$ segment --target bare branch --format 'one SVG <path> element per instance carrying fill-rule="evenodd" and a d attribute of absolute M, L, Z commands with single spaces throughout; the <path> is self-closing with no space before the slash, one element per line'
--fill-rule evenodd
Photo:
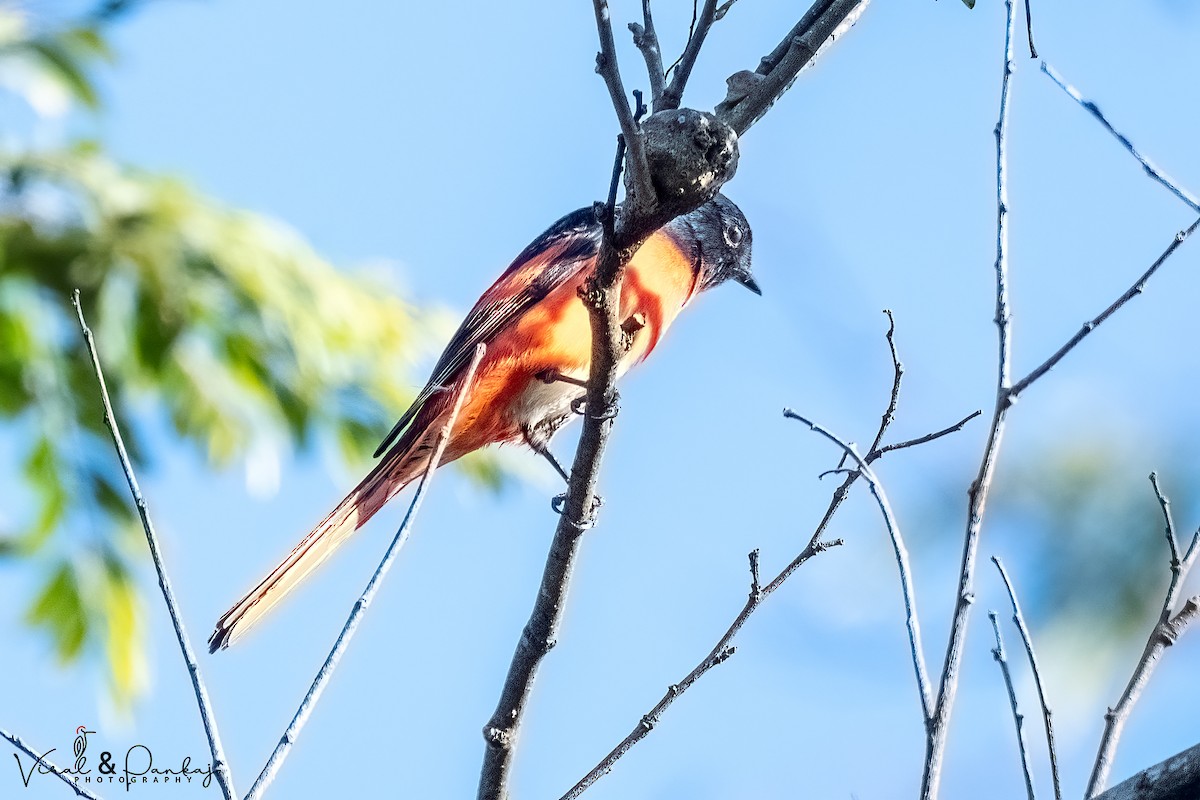
<path fill-rule="evenodd" d="M 1028 754 L 1024 732 L 1024 715 L 1020 713 L 1015 690 L 1004 649 L 996 611 L 989 611 L 988 615 L 994 630 L 996 646 L 992 651 L 993 656 L 1000 667 L 1009 698 L 1010 705 L 1014 720 L 1021 764 L 1029 800 L 1035 800 L 1035 794 L 1028 759 Z"/>
<path fill-rule="evenodd" d="M 0 728 L 0 737 L 6 740 L 34 760 L 30 767 L 30 776 L 37 770 L 42 770 L 57 777 L 65 783 L 74 791 L 76 795 L 91 800 L 101 800 L 98 796 L 83 788 L 59 767 L 45 757 L 45 754 L 38 754 L 18 736 Z M 17 764 L 20 768 L 19 758 Z"/>
<path fill-rule="evenodd" d="M 1145 770 L 1097 796 L 1094 800 L 1175 800 L 1200 796 L 1200 743 L 1191 748 Z"/>
<path fill-rule="evenodd" d="M 992 483 L 1010 401 L 1009 392 L 1011 361 L 1009 294 L 1008 283 L 1007 114 L 1010 91 L 1010 78 L 1014 69 L 1013 43 L 1014 17 L 1012 0 L 1006 0 L 1006 17 L 1004 59 L 999 115 L 995 131 L 997 163 L 997 255 L 995 263 L 996 287 L 995 322 L 998 334 L 997 390 L 992 422 L 977 476 L 970 488 L 964 545 L 950 634 L 934 713 L 927 730 L 927 749 L 922 781 L 921 800 L 931 800 L 937 796 L 949 722 L 954 702 L 970 613 L 974 600 L 974 580 L 981 527 L 987 500 Z"/>
<path fill-rule="evenodd" d="M 671 80 L 665 89 L 662 99 L 662 109 L 674 109 L 680 106 L 683 94 L 704 42 L 716 17 L 717 0 L 705 0 L 703 7 L 698 13 L 683 53 L 675 66 Z"/>
<path fill-rule="evenodd" d="M 1156 472 L 1151 472 L 1149 478 L 1163 514 L 1165 525 L 1165 534 L 1171 556 L 1171 570 L 1177 570 L 1180 566 L 1180 559 L 1174 522 L 1170 510 L 1170 501 L 1161 490 L 1158 481 L 1158 476 Z"/>
<path fill-rule="evenodd" d="M 1052 713 L 1048 704 L 1041 673 L 1035 653 L 1031 636 L 1023 617 L 1014 587 L 1000 559 L 993 555 L 992 560 L 998 570 L 1003 581 L 1013 609 L 1013 621 L 1021 636 L 1027 655 L 1039 697 L 1047 740 L 1052 777 L 1056 800 L 1061 800 L 1062 796 L 1061 783 L 1052 720 Z"/>
<path fill-rule="evenodd" d="M 629 170 L 632 203 L 635 207 L 646 208 L 653 205 L 656 197 L 646 159 L 643 137 L 630 106 L 620 74 L 611 24 L 611 14 L 607 0 L 593 0 L 594 9 L 601 49 L 596 58 L 596 71 L 605 80 L 628 152 Z"/>
<path fill-rule="evenodd" d="M 762 591 L 760 577 L 760 566 L 759 562 L 760 552 L 757 547 L 748 554 L 751 576 L 750 596 L 757 597 L 761 596 Z"/>
<path fill-rule="evenodd" d="M 1034 43 L 1031 5 L 1031 0 L 1025 0 L 1026 22 L 1028 41 L 1031 59 L 1038 59 L 1038 54 Z"/>
<path fill-rule="evenodd" d="M 1010 399 L 1014 400 L 1033 383 L 1047 373 L 1084 339 L 1130 300 L 1143 293 L 1147 282 L 1186 239 L 1200 227 L 1200 217 L 1187 228 L 1178 232 L 1164 251 L 1128 290 L 1098 316 L 1084 324 L 1077 333 L 1044 362 L 1034 369 L 1024 378 L 1014 384 L 1009 392 Z"/>
<path fill-rule="evenodd" d="M 976 410 L 951 426 L 923 436 L 908 440 L 875 448 L 866 457 L 867 463 L 872 463 L 878 458 L 887 453 L 911 447 L 929 442 L 955 432 L 961 431 L 967 423 L 982 414 L 982 410 Z"/>
<path fill-rule="evenodd" d="M 779 587 L 788 576 L 814 556 L 831 548 L 842 544 L 842 540 L 820 541 L 820 528 L 800 555 L 771 583 L 755 592 L 756 576 L 752 577 L 752 588 L 744 607 L 707 656 L 679 682 L 670 686 L 662 698 L 637 724 L 629 734 L 560 799 L 575 800 L 612 769 L 616 762 L 653 730 L 666 710 L 712 668 L 722 663 L 735 653 L 731 642 L 749 618 L 765 599 Z M 758 550 L 751 553 L 752 572 L 756 572 Z"/>
<path fill-rule="evenodd" d="M 221 742 L 213 709 L 163 562 L 156 533 L 149 516 L 147 504 L 142 494 L 116 422 L 92 332 L 86 323 L 81 305 L 79 289 L 75 289 L 72 298 L 83 339 L 89 353 L 98 383 L 104 411 L 104 421 L 109 430 L 142 524 L 160 587 L 193 688 L 212 757 L 212 770 L 225 800 L 234 800 L 237 796 Z"/>
<path fill-rule="evenodd" d="M 1050 77 L 1052 81 L 1094 117 L 1111 134 L 1117 139 L 1120 143 L 1142 166 L 1147 175 L 1165 187 L 1178 198 L 1192 208 L 1195 212 L 1200 213 L 1200 202 L 1189 192 L 1175 183 L 1147 159 L 1140 154 L 1129 139 L 1114 128 L 1095 103 L 1082 97 L 1079 91 L 1069 84 L 1065 80 L 1055 69 L 1043 61 L 1040 69 Z"/>
<path fill-rule="evenodd" d="M 730 94 L 715 109 L 716 116 L 726 122 L 741 136 L 762 117 L 780 96 L 790 88 L 800 71 L 855 23 L 866 7 L 868 0 L 817 0 L 769 55 L 764 57 L 755 72 L 743 71 L 729 78 Z"/>
<path fill-rule="evenodd" d="M 1151 632 L 1142 654 L 1117 704 L 1106 713 L 1104 730 L 1085 796 L 1091 799 L 1103 791 L 1107 782 L 1123 726 L 1166 648 L 1174 643 L 1200 611 L 1200 596 L 1190 598 L 1178 614 L 1173 619 L 1172 614 L 1182 587 L 1197 556 L 1200 532 L 1198 530 L 1182 560 L 1177 559 L 1177 548 L 1172 548 L 1171 577 L 1159 618 Z M 1155 493 L 1163 504 L 1164 515 L 1168 506 L 1154 479 Z"/>
<path fill-rule="evenodd" d="M 651 0 L 642 0 L 643 24 L 631 23 L 627 26 L 633 35 L 633 41 L 645 60 L 651 92 L 651 106 L 654 111 L 659 111 L 665 85 L 665 76 L 660 43 L 655 30 L 651 8 Z"/>
<path fill-rule="evenodd" d="M 869 465 L 883 453 L 877 453 L 881 441 L 887 430 L 894 421 L 898 404 L 904 368 L 899 356 L 895 340 L 895 322 L 891 309 L 884 309 L 882 313 L 887 316 L 889 325 L 885 336 L 893 366 L 893 381 L 888 404 L 883 414 L 876 436 L 868 450 L 865 459 Z M 839 473 L 849 457 L 844 451 L 836 469 L 821 474 L 818 478 L 823 478 L 825 474 Z M 874 453 L 876 458 L 871 458 Z"/>
<path fill-rule="evenodd" d="M 402 523 L 380 562 L 351 611 L 329 654 L 317 673 L 309 689 L 273 752 L 244 800 L 256 800 L 271 784 L 322 694 L 364 615 L 399 551 L 407 541 L 412 524 L 425 496 L 433 473 L 440 463 L 451 432 L 465 399 L 472 391 L 476 370 L 486 351 L 486 345 L 480 343 L 476 348 L 472 359 L 464 372 L 450 413 L 438 434 L 433 451 Z"/>
<path fill-rule="evenodd" d="M 915 594 L 906 546 L 882 485 L 864 458 L 860 456 L 853 445 L 841 439 L 826 429 L 789 409 L 784 409 L 784 416 L 799 421 L 838 446 L 854 461 L 863 477 L 867 481 L 880 509 L 892 543 L 899 570 L 906 615 L 906 623 L 915 675 L 921 701 L 923 720 L 927 725 L 933 715 L 933 700 L 922 646 Z"/>
<path fill-rule="evenodd" d="M 883 436 L 894 420 L 898 404 L 904 368 L 899 356 L 895 340 L 895 322 L 891 309 L 884 309 L 883 313 L 887 316 L 889 324 L 888 330 L 885 335 L 893 365 L 893 382 L 888 405 L 883 415 L 882 421 L 876 436 L 868 450 L 868 455 L 878 450 Z"/>

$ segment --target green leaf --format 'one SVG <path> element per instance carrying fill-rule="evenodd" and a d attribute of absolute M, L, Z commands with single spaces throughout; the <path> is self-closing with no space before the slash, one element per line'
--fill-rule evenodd
<path fill-rule="evenodd" d="M 73 566 L 64 560 L 53 574 L 26 614 L 26 621 L 33 626 L 43 628 L 51 637 L 58 657 L 63 664 L 73 659 L 79 654 L 88 632 L 88 621 L 80 593 L 78 580 Z"/>

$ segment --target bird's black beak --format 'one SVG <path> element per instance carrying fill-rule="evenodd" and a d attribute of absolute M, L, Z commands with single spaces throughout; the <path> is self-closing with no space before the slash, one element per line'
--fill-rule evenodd
<path fill-rule="evenodd" d="M 735 275 L 734 280 L 755 294 L 761 296 L 762 292 L 757 283 L 751 275 L 747 274 L 742 274 L 740 275 Z"/>

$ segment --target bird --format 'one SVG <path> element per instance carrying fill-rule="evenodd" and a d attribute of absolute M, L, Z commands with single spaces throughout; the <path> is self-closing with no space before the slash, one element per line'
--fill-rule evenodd
<path fill-rule="evenodd" d="M 478 344 L 486 344 L 486 351 L 446 443 L 442 465 L 492 444 L 524 444 L 546 458 L 567 481 L 570 477 L 549 451 L 550 438 L 573 417 L 585 390 L 591 362 L 591 330 L 588 311 L 579 293 L 596 266 L 603 233 L 594 208 L 586 207 L 564 216 L 528 245 L 474 305 L 436 363 L 428 381 L 376 450 L 376 466 L 275 568 L 219 619 L 208 642 L 211 653 L 236 642 L 386 503 L 423 472 Z M 617 366 L 619 376 L 650 354 L 680 312 L 699 294 L 731 280 L 760 295 L 761 291 L 751 271 L 751 229 L 740 208 L 720 193 L 693 211 L 678 217 L 648 236 L 629 261 L 622 277 L 619 311 L 621 320 L 633 320 L 630 347 Z"/>

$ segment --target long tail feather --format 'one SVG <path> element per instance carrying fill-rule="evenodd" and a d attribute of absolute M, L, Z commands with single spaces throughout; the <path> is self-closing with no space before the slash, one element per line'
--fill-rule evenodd
<path fill-rule="evenodd" d="M 415 446 L 394 448 L 332 512 L 304 537 L 279 565 L 219 619 L 208 641 L 210 653 L 226 648 L 242 636 L 321 564 L 358 529 L 362 526 L 389 500 L 424 470 L 431 446 L 423 435 Z M 435 424 L 424 428 L 436 430 L 439 426 Z"/>

